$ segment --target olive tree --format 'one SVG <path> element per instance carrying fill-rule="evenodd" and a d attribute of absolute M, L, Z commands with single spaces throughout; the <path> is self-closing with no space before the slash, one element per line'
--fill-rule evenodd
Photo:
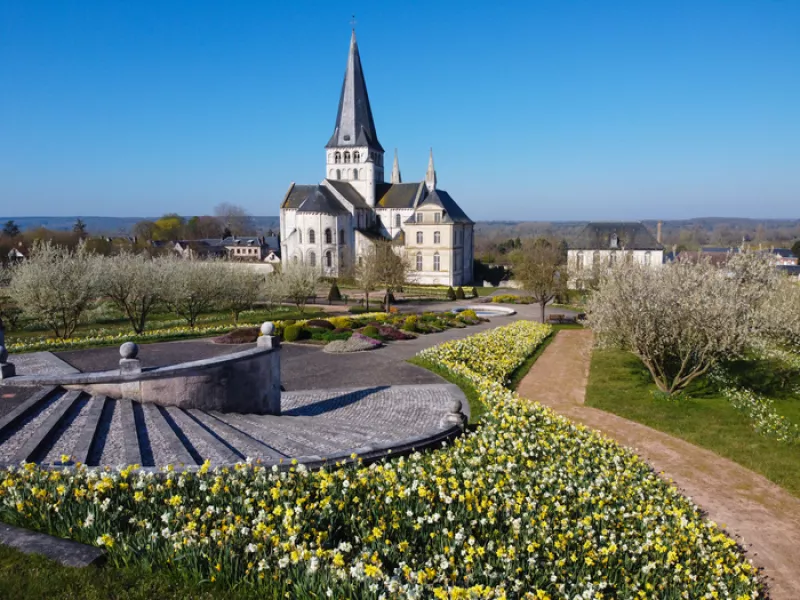
<path fill-rule="evenodd" d="M 611 267 L 601 276 L 598 288 L 589 299 L 587 308 L 588 324 L 594 331 L 600 347 L 614 347 L 630 351 L 640 358 L 649 371 L 658 389 L 667 394 L 679 392 L 722 360 L 739 356 L 764 333 L 763 308 L 775 289 L 777 274 L 764 256 L 754 253 L 741 253 L 731 257 L 726 265 L 715 266 L 706 261 L 669 263 L 657 268 L 633 262 L 624 261 Z"/>
<path fill-rule="evenodd" d="M 218 303 L 220 308 L 231 313 L 235 324 L 238 324 L 240 314 L 246 310 L 252 309 L 258 300 L 263 282 L 263 277 L 251 267 L 245 264 L 233 263 L 228 263 L 222 278 L 219 282 L 219 298 Z"/>
<path fill-rule="evenodd" d="M 162 258 L 160 263 L 164 269 L 165 284 L 164 291 L 164 301 L 175 314 L 181 318 L 185 319 L 190 327 L 195 327 L 198 318 L 202 313 L 209 312 L 216 307 L 221 295 L 221 285 L 224 280 L 228 266 L 220 261 L 202 261 L 186 260 L 174 257 Z"/>
<path fill-rule="evenodd" d="M 151 258 L 143 254 L 137 254 L 125 251 L 117 255 L 108 257 L 98 257 L 97 278 L 97 287 L 99 294 L 109 299 L 128 319 L 134 331 L 138 334 L 145 330 L 148 317 L 163 299 L 165 292 L 165 280 L 167 275 L 164 261 Z"/>
<path fill-rule="evenodd" d="M 9 291 L 16 304 L 21 307 L 25 315 L 46 325 L 58 339 L 66 339 L 72 334 L 96 295 L 96 262 L 82 242 L 73 250 L 46 242 L 35 242 L 28 259 L 13 267 Z"/>
<path fill-rule="evenodd" d="M 287 266 L 281 276 L 285 290 L 286 297 L 293 301 L 302 315 L 303 315 L 308 298 L 315 295 L 317 286 L 321 278 L 319 268 L 309 265 L 293 264 Z"/>

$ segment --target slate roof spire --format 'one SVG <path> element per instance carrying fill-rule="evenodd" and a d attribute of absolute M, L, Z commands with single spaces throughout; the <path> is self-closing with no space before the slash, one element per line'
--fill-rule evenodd
<path fill-rule="evenodd" d="M 431 147 L 428 166 L 426 174 L 425 181 L 427 187 L 429 191 L 433 191 L 436 187 L 437 183 L 436 171 L 435 171 L 432 151 Z"/>
<path fill-rule="evenodd" d="M 366 146 L 383 153 L 383 148 L 379 143 L 370 105 L 356 38 L 355 30 L 353 28 L 346 70 L 341 93 L 334 132 L 326 146 L 327 148 L 347 146 Z"/>
<path fill-rule="evenodd" d="M 399 164 L 397 149 L 395 149 L 393 166 L 391 176 L 391 184 L 397 184 L 402 183 L 401 175 L 400 171 Z"/>

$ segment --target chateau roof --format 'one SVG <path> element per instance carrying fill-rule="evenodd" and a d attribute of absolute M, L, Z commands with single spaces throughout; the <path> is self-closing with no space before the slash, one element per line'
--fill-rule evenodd
<path fill-rule="evenodd" d="M 340 98 L 334 132 L 326 146 L 326 148 L 348 146 L 367 146 L 383 153 L 383 148 L 379 143 L 370 105 L 356 38 L 354 30 L 351 39 L 347 65 Z"/>
<path fill-rule="evenodd" d="M 378 183 L 376 186 L 376 207 L 381 208 L 413 208 L 416 204 L 420 189 L 421 183 Z"/>
<path fill-rule="evenodd" d="M 590 222 L 569 244 L 569 249 L 590 250 L 605 250 L 614 249 L 637 250 L 663 250 L 663 247 L 641 222 Z M 618 236 L 616 246 L 611 243 L 614 235 Z"/>
<path fill-rule="evenodd" d="M 465 223 L 474 223 L 445 190 L 433 189 L 422 201 L 419 205 L 423 206 L 431 204 L 439 206 L 444 210 L 445 214 L 443 218 L 443 222 Z"/>
<path fill-rule="evenodd" d="M 328 214 L 339 214 L 348 212 L 335 196 L 332 191 L 325 187 L 320 185 L 298 185 L 292 184 L 281 206 L 283 208 L 293 208 L 300 212 L 308 212 Z"/>

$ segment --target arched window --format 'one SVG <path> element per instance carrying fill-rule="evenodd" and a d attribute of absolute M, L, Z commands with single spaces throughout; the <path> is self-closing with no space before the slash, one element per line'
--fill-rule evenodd
<path fill-rule="evenodd" d="M 308 262 L 311 267 L 315 267 L 316 265 L 316 255 L 314 251 L 310 251 L 308 254 Z"/>
<path fill-rule="evenodd" d="M 294 255 L 293 257 L 293 261 L 296 265 L 299 261 L 299 257 L 296 255 Z"/>
<path fill-rule="evenodd" d="M 326 228 L 324 233 L 325 241 L 326 244 L 332 244 L 333 242 L 332 236 L 332 232 L 330 228 Z"/>
<path fill-rule="evenodd" d="M 584 257 L 583 252 L 578 252 L 576 255 L 576 269 L 578 270 L 582 270 L 584 266 Z"/>
<path fill-rule="evenodd" d="M 434 255 L 433 260 L 433 270 L 435 271 L 439 271 L 440 269 L 440 256 L 438 252 L 437 251 Z"/>
<path fill-rule="evenodd" d="M 338 151 L 336 151 L 334 156 L 334 160 L 335 164 L 337 164 L 341 163 L 341 153 Z"/>
<path fill-rule="evenodd" d="M 353 154 L 353 162 L 356 163 L 360 162 L 360 154 L 358 151 L 354 151 Z"/>
<path fill-rule="evenodd" d="M 650 265 L 652 261 L 652 255 L 650 251 L 646 251 L 644 255 L 644 264 L 646 265 Z"/>
<path fill-rule="evenodd" d="M 358 180 L 358 169 L 354 169 L 353 172 L 353 178 L 354 180 Z"/>
<path fill-rule="evenodd" d="M 416 255 L 416 270 L 418 271 L 422 271 L 423 269 L 423 257 L 421 252 L 417 252 Z"/>
<path fill-rule="evenodd" d="M 418 244 L 422 244 L 423 242 L 423 232 L 419 231 L 416 234 L 416 243 Z"/>
<path fill-rule="evenodd" d="M 308 243 L 310 244 L 314 244 L 315 242 L 315 232 L 313 229 L 309 229 L 308 234 Z"/>
<path fill-rule="evenodd" d="M 395 226 L 396 228 L 400 228 L 402 223 L 401 222 L 401 216 L 398 212 L 395 217 Z"/>
<path fill-rule="evenodd" d="M 441 240 L 440 232 L 439 231 L 435 231 L 434 234 L 434 242 L 435 244 L 439 244 Z"/>
<path fill-rule="evenodd" d="M 341 171 L 342 170 L 338 169 L 336 171 L 336 179 L 341 179 Z"/>
<path fill-rule="evenodd" d="M 344 154 L 344 163 L 350 163 L 350 155 L 349 151 L 345 151 Z"/>
<path fill-rule="evenodd" d="M 341 245 L 345 245 L 346 240 L 345 236 L 344 231 L 345 230 L 341 229 L 339 231 L 339 244 Z"/>
<path fill-rule="evenodd" d="M 325 267 L 330 268 L 332 267 L 332 255 L 331 251 L 327 251 L 325 254 Z"/>

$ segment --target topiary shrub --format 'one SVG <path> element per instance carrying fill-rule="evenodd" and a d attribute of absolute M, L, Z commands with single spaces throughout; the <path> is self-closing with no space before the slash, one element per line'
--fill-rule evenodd
<path fill-rule="evenodd" d="M 377 326 L 372 325 L 368 325 L 361 330 L 361 334 L 374 339 L 378 339 L 380 335 L 379 331 Z"/>
<path fill-rule="evenodd" d="M 328 300 L 331 302 L 337 301 L 341 301 L 342 297 L 336 281 L 334 280 L 329 291 L 328 296 Z"/>
<path fill-rule="evenodd" d="M 297 325 L 290 325 L 285 327 L 283 334 L 283 339 L 288 342 L 292 342 L 296 341 L 302 337 L 303 331 L 302 327 Z"/>
<path fill-rule="evenodd" d="M 282 320 L 282 325 L 285 327 L 290 326 L 295 324 L 297 322 L 293 319 Z"/>
<path fill-rule="evenodd" d="M 457 300 L 462 300 L 466 298 L 465 292 L 461 286 L 459 286 L 456 290 L 455 295 Z"/>
<path fill-rule="evenodd" d="M 476 287 L 473 287 L 472 290 L 471 295 L 472 293 L 472 298 L 476 298 L 479 296 L 478 291 Z"/>
<path fill-rule="evenodd" d="M 452 286 L 450 286 L 447 291 L 447 299 L 452 301 L 456 300 L 456 294 Z"/>
<path fill-rule="evenodd" d="M 418 317 L 415 315 L 409 315 L 406 319 L 402 327 L 405 331 L 417 331 L 418 323 Z"/>
<path fill-rule="evenodd" d="M 306 322 L 306 327 L 314 327 L 321 328 L 327 330 L 333 330 L 337 327 L 334 324 L 327 320 L 321 319 L 311 319 Z"/>

